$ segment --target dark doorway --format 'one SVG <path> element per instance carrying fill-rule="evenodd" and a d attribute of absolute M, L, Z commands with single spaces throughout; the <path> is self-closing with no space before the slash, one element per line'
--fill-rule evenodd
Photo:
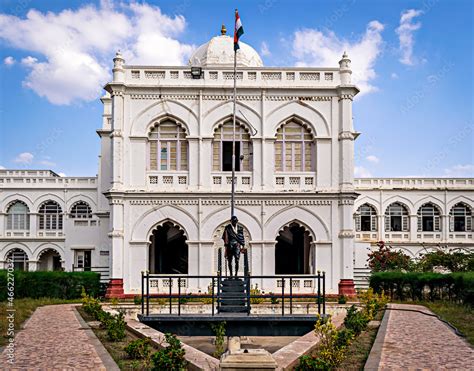
<path fill-rule="evenodd" d="M 222 144 L 223 145 L 222 150 L 222 170 L 225 171 L 232 171 L 232 141 L 223 141 Z M 240 171 L 240 142 L 235 141 L 235 169 L 236 171 Z"/>
<path fill-rule="evenodd" d="M 283 231 L 282 230 L 277 238 L 275 250 L 275 274 L 310 274 L 309 263 L 309 254 L 311 238 L 305 228 L 296 223 L 292 223 L 289 227 L 285 227 Z"/>
<path fill-rule="evenodd" d="M 188 274 L 188 247 L 186 243 L 186 237 L 181 229 L 169 222 L 168 222 L 163 225 L 155 229 L 150 239 L 151 240 L 150 251 L 150 272 L 158 274 Z"/>

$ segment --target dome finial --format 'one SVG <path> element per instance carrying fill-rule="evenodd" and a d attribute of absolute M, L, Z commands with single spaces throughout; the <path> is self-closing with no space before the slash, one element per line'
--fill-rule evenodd
<path fill-rule="evenodd" d="M 227 30 L 226 29 L 225 25 L 223 24 L 222 23 L 221 31 L 221 35 L 226 35 Z"/>

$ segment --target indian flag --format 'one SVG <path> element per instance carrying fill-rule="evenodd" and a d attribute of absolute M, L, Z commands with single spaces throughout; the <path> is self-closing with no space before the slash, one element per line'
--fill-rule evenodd
<path fill-rule="evenodd" d="M 239 39 L 244 32 L 242 25 L 237 9 L 236 8 L 235 15 L 235 20 L 234 39 L 234 49 L 236 52 L 239 48 L 239 43 L 238 45 Z"/>

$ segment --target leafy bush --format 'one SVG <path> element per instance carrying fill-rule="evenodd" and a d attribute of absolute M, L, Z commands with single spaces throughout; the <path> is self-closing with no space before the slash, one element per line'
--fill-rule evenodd
<path fill-rule="evenodd" d="M 126 325 L 124 318 L 124 313 L 120 311 L 117 315 L 111 315 L 106 323 L 107 336 L 110 341 L 119 341 L 124 339 L 126 335 L 125 331 Z"/>
<path fill-rule="evenodd" d="M 359 299 L 363 307 L 363 310 L 369 320 L 372 320 L 378 312 L 384 308 L 388 301 L 388 299 L 385 295 L 383 290 L 379 293 L 375 293 L 373 289 L 369 288 L 369 289 L 364 291 L 359 294 Z"/>
<path fill-rule="evenodd" d="M 340 341 L 342 336 L 335 326 L 332 322 L 330 316 L 324 317 L 317 315 L 317 320 L 315 326 L 315 332 L 320 340 L 318 350 L 318 358 L 322 361 L 324 365 L 328 365 L 331 369 L 336 367 L 343 361 L 345 350 L 348 344 Z"/>
<path fill-rule="evenodd" d="M 256 284 L 256 286 L 255 287 L 251 287 L 250 291 L 250 295 L 261 295 L 262 293 Z M 259 304 L 263 302 L 264 300 L 265 299 L 258 297 L 256 298 L 252 296 L 250 300 L 251 304 Z"/>
<path fill-rule="evenodd" d="M 464 252 L 458 249 L 455 250 L 441 249 L 440 250 L 432 251 L 426 253 L 422 255 L 417 264 L 418 270 L 426 272 L 432 272 L 437 268 L 441 268 L 453 272 L 461 272 L 474 271 L 474 252 Z"/>
<path fill-rule="evenodd" d="M 134 304 L 137 305 L 141 305 L 141 296 L 135 295 L 133 299 L 134 300 Z"/>
<path fill-rule="evenodd" d="M 300 357 L 298 366 L 296 366 L 295 370 L 297 371 L 320 370 L 330 370 L 332 369 L 329 363 L 321 358 L 316 356 L 306 355 L 304 355 Z"/>
<path fill-rule="evenodd" d="M 145 338 L 139 339 L 132 341 L 126 346 L 125 345 L 124 350 L 127 354 L 129 358 L 134 359 L 146 359 L 150 356 L 151 352 L 151 339 L 147 337 Z"/>
<path fill-rule="evenodd" d="M 188 362 L 184 359 L 185 352 L 181 345 L 180 340 L 174 335 L 167 333 L 165 337 L 168 346 L 154 353 L 152 357 L 153 369 L 155 371 L 169 370 L 170 371 L 177 371 L 186 370 Z"/>
<path fill-rule="evenodd" d="M 93 272 L 73 272 L 51 271 L 14 271 L 15 285 L 14 287 L 16 299 L 25 298 L 44 298 L 75 299 L 81 298 L 82 287 L 90 296 L 98 296 L 100 289 L 100 274 Z M 0 287 L 7 287 L 7 271 L 0 269 Z M 7 290 L 0 290 L 0 301 L 7 301 Z"/>
<path fill-rule="evenodd" d="M 81 299 L 82 304 L 82 308 L 83 308 L 85 312 L 96 319 L 97 319 L 98 314 L 102 311 L 101 304 L 99 300 L 99 299 L 94 298 L 89 295 L 87 295 L 84 288 L 82 288 Z"/>
<path fill-rule="evenodd" d="M 338 304 L 346 304 L 347 302 L 347 300 L 346 296 L 342 295 L 341 294 L 338 298 Z"/>
<path fill-rule="evenodd" d="M 377 242 L 378 250 L 374 251 L 369 254 L 368 263 L 369 267 L 371 268 L 372 272 L 391 271 L 398 270 L 411 270 L 413 267 L 413 263 L 409 256 L 400 251 L 396 251 L 389 247 L 382 241 Z"/>
<path fill-rule="evenodd" d="M 372 274 L 370 278 L 370 287 L 377 293 L 384 291 L 389 294 L 391 299 L 404 300 L 408 299 L 417 300 L 431 300 L 442 299 L 462 302 L 466 304 L 474 305 L 474 272 L 462 272 L 446 274 L 426 272 L 411 272 L 407 273 L 397 272 L 378 272 Z"/>
<path fill-rule="evenodd" d="M 211 325 L 212 330 L 215 334 L 215 351 L 213 354 L 214 357 L 219 358 L 224 352 L 225 335 L 226 331 L 226 323 L 227 322 L 223 321 L 216 324 Z"/>
<path fill-rule="evenodd" d="M 366 327 L 370 319 L 364 310 L 359 310 L 353 305 L 347 309 L 347 314 L 344 320 L 344 324 L 345 328 L 353 332 L 354 335 L 359 335 Z"/>

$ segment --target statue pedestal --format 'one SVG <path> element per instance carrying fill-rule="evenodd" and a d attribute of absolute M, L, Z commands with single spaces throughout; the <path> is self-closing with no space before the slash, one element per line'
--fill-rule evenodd
<path fill-rule="evenodd" d="M 341 297 L 343 295 L 345 296 L 354 297 L 357 295 L 355 289 L 355 285 L 353 279 L 341 279 L 338 286 L 338 293 Z"/>
<path fill-rule="evenodd" d="M 232 371 L 237 370 L 275 370 L 277 366 L 276 362 L 269 352 L 263 349 L 241 349 L 240 346 L 241 342 L 239 337 L 230 337 L 228 341 L 228 351 L 222 355 L 219 367 L 220 370 Z"/>
<path fill-rule="evenodd" d="M 115 298 L 121 299 L 126 297 L 125 296 L 123 286 L 123 279 L 111 279 L 109 282 L 106 292 L 105 297 L 106 299 Z"/>

